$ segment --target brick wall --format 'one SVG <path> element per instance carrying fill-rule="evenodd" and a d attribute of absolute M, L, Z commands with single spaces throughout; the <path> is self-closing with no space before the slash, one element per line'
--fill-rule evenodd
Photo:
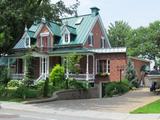
<path fill-rule="evenodd" d="M 87 48 L 100 48 L 101 46 L 101 37 L 105 35 L 103 33 L 101 27 L 99 23 L 99 20 L 98 20 L 92 30 L 94 40 L 94 44 L 93 47 L 89 46 L 88 41 L 89 40 L 86 41 L 85 46 Z M 106 41 L 105 48 L 108 48 L 109 45 L 107 43 Z M 87 37 L 87 39 L 88 39 L 88 38 Z"/>
<path fill-rule="evenodd" d="M 49 69 L 51 73 L 52 68 L 57 64 L 61 64 L 61 57 L 57 56 L 50 56 L 49 59 Z"/>
<path fill-rule="evenodd" d="M 40 34 L 45 32 L 49 32 L 50 39 L 51 47 L 53 47 L 53 43 L 54 39 L 51 32 L 49 31 L 46 25 L 44 25 L 40 31 L 37 36 L 37 46 L 40 47 L 40 42 L 41 44 L 40 40 L 41 40 Z M 47 45 L 47 43 L 44 44 Z M 45 37 L 44 39 L 46 39 Z M 46 45 L 45 47 L 47 47 Z M 45 40 L 45 42 L 46 42 L 46 41 Z"/>
<path fill-rule="evenodd" d="M 129 58 L 132 62 L 134 65 L 138 79 L 140 80 L 141 78 L 141 71 L 140 70 L 143 65 L 148 65 L 149 67 L 150 63 L 149 61 L 145 61 L 134 58 Z"/>
<path fill-rule="evenodd" d="M 96 61 L 97 59 L 101 59 L 110 60 L 110 73 L 109 80 L 112 81 L 119 81 L 120 79 L 120 72 L 117 67 L 118 66 L 126 66 L 127 64 L 127 59 L 126 54 L 120 53 L 116 53 L 112 54 L 96 54 L 95 57 Z M 122 71 L 122 75 L 123 77 L 123 73 Z"/>

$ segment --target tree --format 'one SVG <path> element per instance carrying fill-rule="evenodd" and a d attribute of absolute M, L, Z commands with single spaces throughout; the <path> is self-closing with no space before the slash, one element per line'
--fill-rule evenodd
<path fill-rule="evenodd" d="M 47 20 L 51 20 L 60 21 L 60 17 L 64 15 L 65 14 L 72 14 L 76 11 L 79 4 L 78 0 L 76 0 L 77 2 L 73 5 L 70 7 L 66 7 L 63 1 L 61 0 L 54 4 L 51 3 L 50 0 L 1 0 L 0 3 L 0 34 L 2 33 L 4 34 L 4 38 L 2 42 L 2 40 L 0 40 L 0 52 L 8 52 L 9 47 L 11 49 L 20 38 L 22 35 L 23 34 L 25 25 L 29 26 L 28 27 L 36 20 L 38 20 L 44 16 Z"/>
<path fill-rule="evenodd" d="M 129 38 L 131 31 L 131 27 L 128 25 L 129 24 L 123 21 L 115 21 L 115 22 L 113 25 L 112 22 L 109 26 L 108 33 L 109 40 L 110 40 L 112 48 L 113 47 L 122 47 L 126 46 L 126 42 L 130 39 Z"/>

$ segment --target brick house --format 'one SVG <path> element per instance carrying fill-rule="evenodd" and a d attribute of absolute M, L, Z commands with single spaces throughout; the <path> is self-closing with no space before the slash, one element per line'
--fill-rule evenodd
<path fill-rule="evenodd" d="M 13 50 L 13 54 L 8 55 L 8 68 L 10 68 L 10 74 L 13 79 L 23 79 L 25 74 L 26 66 L 26 61 L 25 57 L 29 50 L 34 59 L 32 63 L 34 70 L 33 74 L 35 80 L 47 79 L 51 70 L 57 63 L 63 65 L 66 57 L 68 54 L 75 53 L 79 55 L 83 56 L 80 61 L 80 74 L 70 73 L 66 67 L 65 72 L 66 77 L 74 78 L 77 80 L 84 80 L 90 83 L 99 83 L 111 81 L 118 81 L 121 79 L 122 75 L 121 75 L 126 66 L 127 62 L 126 48 L 112 48 L 109 41 L 103 24 L 101 18 L 99 14 L 99 9 L 94 6 L 91 10 L 91 14 L 83 15 L 74 17 L 64 18 L 62 19 L 62 23 L 58 23 L 54 21 L 48 21 L 44 18 L 40 21 L 35 21 L 29 29 L 25 28 L 24 34 L 14 47 Z"/>

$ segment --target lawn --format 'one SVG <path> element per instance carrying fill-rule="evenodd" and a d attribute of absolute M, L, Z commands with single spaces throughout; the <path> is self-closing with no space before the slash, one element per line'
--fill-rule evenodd
<path fill-rule="evenodd" d="M 131 113 L 135 114 L 140 113 L 144 114 L 142 113 L 160 113 L 160 100 L 158 100 L 156 101 L 151 103 L 137 109 L 131 112 Z"/>

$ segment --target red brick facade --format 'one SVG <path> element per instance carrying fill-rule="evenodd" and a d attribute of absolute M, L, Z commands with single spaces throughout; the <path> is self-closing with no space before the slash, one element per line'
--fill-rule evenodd
<path fill-rule="evenodd" d="M 50 43 L 49 41 L 50 45 L 51 46 L 48 46 L 47 41 L 47 37 L 45 36 L 46 37 L 42 37 L 42 42 L 44 46 L 42 47 L 46 48 L 49 47 L 53 47 L 53 43 L 54 39 L 52 34 L 49 30 L 46 25 L 43 25 L 42 29 L 40 31 L 37 36 L 37 46 L 40 47 L 41 43 L 41 38 L 40 34 L 42 33 L 49 32 L 49 37 Z"/>
<path fill-rule="evenodd" d="M 87 48 L 101 48 L 101 37 L 103 36 L 104 38 L 103 30 L 102 32 L 101 26 L 99 20 L 98 20 L 93 28 L 91 32 L 93 33 L 93 37 L 94 41 L 93 46 L 91 46 L 88 44 L 88 40 L 86 41 L 85 46 Z M 107 42 L 105 42 L 105 48 L 108 48 L 109 46 Z"/>

